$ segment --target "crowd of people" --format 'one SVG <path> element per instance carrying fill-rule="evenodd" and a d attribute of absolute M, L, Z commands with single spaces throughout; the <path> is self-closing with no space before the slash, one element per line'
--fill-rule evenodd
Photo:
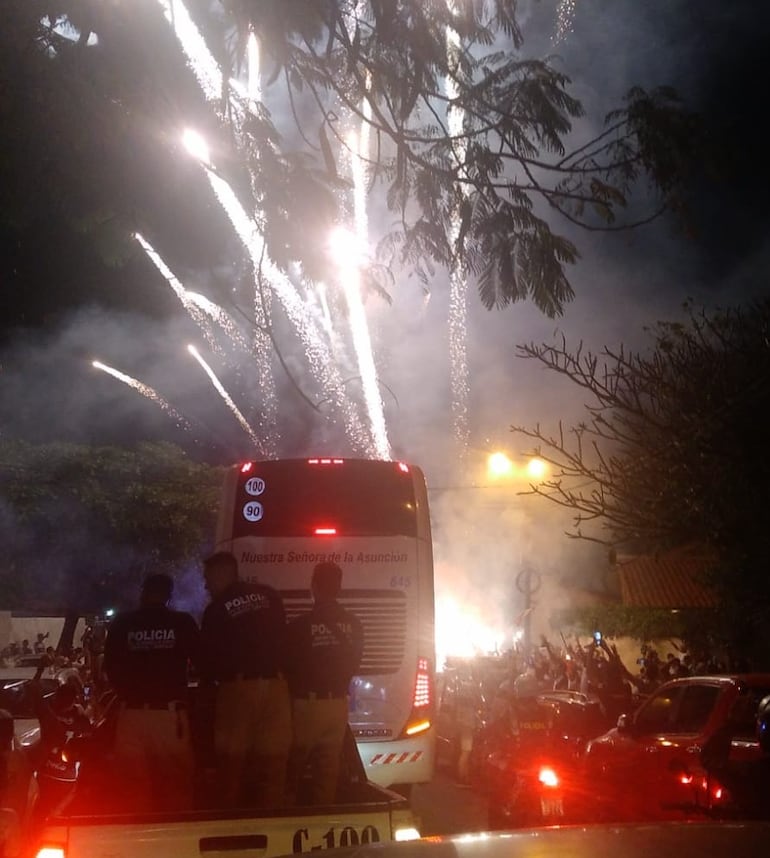
<path fill-rule="evenodd" d="M 348 687 L 364 652 L 361 621 L 337 602 L 344 572 L 336 563 L 318 563 L 309 582 L 313 603 L 309 611 L 288 622 L 279 592 L 261 584 L 241 579 L 235 556 L 222 551 L 204 560 L 203 576 L 210 598 L 199 625 L 191 614 L 172 608 L 173 578 L 155 573 L 144 580 L 137 608 L 114 616 L 98 646 L 87 644 L 70 659 L 44 649 L 30 690 L 34 695 L 45 672 L 61 679 L 54 694 L 37 694 L 36 704 L 42 737 L 32 754 L 18 748 L 10 735 L 3 746 L 17 761 L 21 753 L 39 777 L 49 753 L 65 744 L 65 734 L 91 737 L 89 756 L 83 758 L 79 777 L 85 786 L 91 777 L 99 800 L 116 810 L 182 810 L 198 806 L 268 808 L 302 803 L 329 804 L 335 800 L 348 724 Z M 6 790 L 11 764 L 1 757 L 0 790 Z M 8 720 L 0 710 L 0 732 Z M 86 699 L 88 689 L 98 690 Z"/>
<path fill-rule="evenodd" d="M 653 644 L 642 643 L 635 663 L 631 668 L 626 664 L 615 643 L 610 643 L 598 633 L 586 644 L 576 636 L 571 640 L 562 637 L 560 645 L 555 645 L 543 635 L 538 645 L 528 648 L 516 647 L 504 655 L 507 661 L 505 685 L 514 695 L 527 696 L 549 690 L 569 690 L 597 696 L 609 713 L 627 711 L 665 681 L 684 676 L 748 672 L 749 668 L 744 662 L 705 652 L 689 652 L 681 642 L 671 641 L 669 650 L 662 656 Z"/>

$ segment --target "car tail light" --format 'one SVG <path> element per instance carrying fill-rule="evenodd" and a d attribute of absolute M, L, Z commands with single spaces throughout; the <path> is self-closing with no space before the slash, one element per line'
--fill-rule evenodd
<path fill-rule="evenodd" d="M 543 766 L 539 769 L 538 776 L 539 781 L 544 787 L 554 788 L 558 787 L 560 782 L 558 776 L 553 768 L 549 766 Z"/>

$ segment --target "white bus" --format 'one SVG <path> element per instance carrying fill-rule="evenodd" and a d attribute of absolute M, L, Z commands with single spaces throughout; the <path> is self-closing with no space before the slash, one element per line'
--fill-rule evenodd
<path fill-rule="evenodd" d="M 216 535 L 216 550 L 230 550 L 238 560 L 241 577 L 269 584 L 281 593 L 288 621 L 311 607 L 309 583 L 314 565 L 325 560 L 337 562 L 343 570 L 343 590 L 338 601 L 361 619 L 364 629 L 364 650 L 360 672 L 351 683 L 349 719 L 369 780 L 407 792 L 411 785 L 432 780 L 435 754 L 434 691 L 435 654 L 433 557 L 427 492 L 424 476 L 420 468 L 400 462 L 343 458 L 305 458 L 246 462 L 227 469 Z"/>

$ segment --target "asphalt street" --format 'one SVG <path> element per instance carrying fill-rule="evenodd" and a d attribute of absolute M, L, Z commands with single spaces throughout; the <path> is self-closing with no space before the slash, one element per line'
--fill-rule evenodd
<path fill-rule="evenodd" d="M 455 783 L 442 773 L 438 773 L 430 784 L 415 785 L 412 792 L 412 805 L 414 812 L 421 817 L 421 836 L 455 834 L 487 830 L 487 805 L 485 797 L 469 787 Z"/>

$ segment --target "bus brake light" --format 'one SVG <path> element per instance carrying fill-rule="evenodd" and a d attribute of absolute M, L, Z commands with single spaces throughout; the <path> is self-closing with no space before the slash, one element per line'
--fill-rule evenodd
<path fill-rule="evenodd" d="M 337 527 L 317 527 L 313 530 L 315 535 L 337 535 Z"/>
<path fill-rule="evenodd" d="M 253 467 L 253 463 L 251 462 L 246 462 L 241 465 L 241 473 L 247 473 L 251 471 Z"/>
<path fill-rule="evenodd" d="M 413 704 L 414 709 L 422 709 L 431 705 L 432 701 L 432 684 L 428 659 L 419 657 L 418 662 L 414 691 Z"/>

